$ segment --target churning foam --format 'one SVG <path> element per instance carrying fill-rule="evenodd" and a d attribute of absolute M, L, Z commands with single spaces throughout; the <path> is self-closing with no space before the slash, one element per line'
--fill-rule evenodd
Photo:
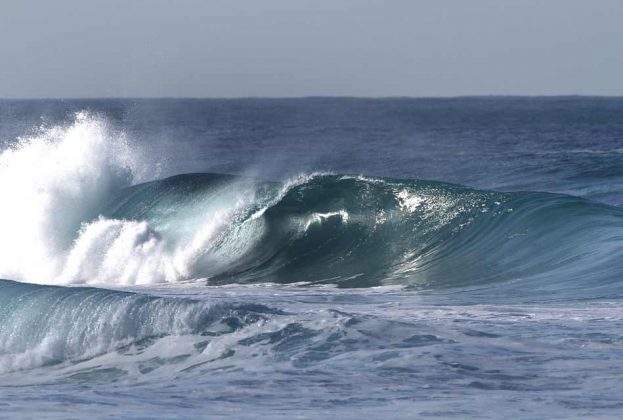
<path fill-rule="evenodd" d="M 19 139 L 15 145 L 3 151 L 0 157 L 0 278 L 37 283 L 67 284 L 74 283 L 98 283 L 131 284 L 173 281 L 190 276 L 201 249 L 227 222 L 232 210 L 213 214 L 198 227 L 191 238 L 184 238 L 184 244 L 179 246 L 158 234 L 147 222 L 107 219 L 98 215 L 110 194 L 141 180 L 145 166 L 137 157 L 141 155 L 132 147 L 125 134 L 115 129 L 103 118 L 82 112 L 76 115 L 73 124 L 38 130 L 36 135 Z"/>
<path fill-rule="evenodd" d="M 150 261 L 156 258 L 164 246 L 162 242 L 146 223 L 128 221 L 97 219 L 101 207 L 112 193 L 140 179 L 142 167 L 125 134 L 112 128 L 103 118 L 83 112 L 76 114 L 74 124 L 41 129 L 33 136 L 20 138 L 16 144 L 3 151 L 0 157 L 0 253 L 0 277 L 36 283 L 68 283 L 85 282 L 89 279 L 125 283 L 133 283 L 153 274 L 154 266 Z M 166 280 L 175 276 L 175 269 L 165 261 L 158 263 L 157 269 Z"/>
<path fill-rule="evenodd" d="M 48 282 L 62 270 L 65 252 L 71 247 L 76 233 L 84 221 L 94 218 L 104 199 L 113 191 L 131 184 L 137 172 L 137 162 L 125 135 L 112 129 L 105 120 L 85 113 L 77 113 L 73 125 L 40 129 L 36 135 L 18 139 L 17 144 L 3 151 L 0 157 L 0 259 L 0 277 L 37 282 Z"/>

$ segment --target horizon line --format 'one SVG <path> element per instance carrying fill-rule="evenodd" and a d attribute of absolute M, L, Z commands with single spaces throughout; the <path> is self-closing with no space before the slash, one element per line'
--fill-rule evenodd
<path fill-rule="evenodd" d="M 238 100 L 291 100 L 314 99 L 349 99 L 372 100 L 422 100 L 426 99 L 430 100 L 439 99 L 485 99 L 508 98 L 526 99 L 585 98 L 608 99 L 618 99 L 623 98 L 623 94 L 619 95 L 579 94 L 476 94 L 472 95 L 459 95 L 421 96 L 399 95 L 375 96 L 337 95 L 312 95 L 290 96 L 235 96 L 230 97 L 208 96 L 111 96 L 57 97 L 0 97 L 0 101 L 29 101 L 62 100 L 72 101 L 81 100 L 221 100 L 225 101 L 229 100 L 233 101 Z"/>

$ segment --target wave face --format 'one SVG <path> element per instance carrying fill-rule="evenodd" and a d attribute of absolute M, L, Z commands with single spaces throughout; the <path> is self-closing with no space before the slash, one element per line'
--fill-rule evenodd
<path fill-rule="evenodd" d="M 429 289 L 482 286 L 505 283 L 541 296 L 572 292 L 584 297 L 620 293 L 623 264 L 623 210 L 569 196 L 540 193 L 504 193 L 480 191 L 446 183 L 319 174 L 303 176 L 284 183 L 262 182 L 249 178 L 215 174 L 187 174 L 131 186 L 141 177 L 140 154 L 130 148 L 124 136 L 96 117 L 80 113 L 72 126 L 45 130 L 0 155 L 0 194 L 5 199 L 0 207 L 1 252 L 0 277 L 35 283 L 133 285 L 204 279 L 210 284 L 269 282 L 282 283 L 328 283 L 346 287 L 364 287 L 397 284 Z"/>
<path fill-rule="evenodd" d="M 147 265 L 151 256 L 140 253 L 148 248 L 169 259 L 165 265 L 160 261 L 162 280 L 205 277 L 210 284 L 261 282 L 291 283 L 295 282 L 332 283 L 347 287 L 365 287 L 389 284 L 405 284 L 425 288 L 472 286 L 518 280 L 540 294 L 568 289 L 593 289 L 619 287 L 623 250 L 623 210 L 572 197 L 540 193 L 499 193 L 479 191 L 449 184 L 330 175 L 317 175 L 299 179 L 287 185 L 255 182 L 221 175 L 190 174 L 136 186 L 123 191 L 115 197 L 102 218 L 85 228 L 74 249 L 97 249 L 85 266 L 93 267 L 92 261 L 101 254 L 101 243 L 111 238 L 106 230 L 112 227 L 130 230 L 131 242 L 119 235 L 104 249 L 115 249 L 117 241 L 134 243 L 134 248 L 123 253 L 123 259 L 139 257 Z M 98 276 L 96 271 L 73 279 L 87 281 Z M 108 263 L 104 260 L 98 272 L 104 272 Z M 131 220 L 120 225 L 112 220 Z M 109 266 L 117 266 L 119 261 L 114 259 Z M 98 237 L 90 231 L 105 232 Z"/>

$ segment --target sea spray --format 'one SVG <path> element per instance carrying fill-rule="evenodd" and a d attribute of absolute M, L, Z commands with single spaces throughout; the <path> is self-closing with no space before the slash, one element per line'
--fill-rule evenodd
<path fill-rule="evenodd" d="M 82 224 L 96 217 L 111 193 L 129 185 L 136 179 L 138 163 L 136 154 L 130 148 L 125 135 L 112 129 L 104 118 L 83 112 L 76 114 L 74 124 L 41 129 L 33 136 L 21 138 L 17 144 L 3 151 L 0 157 L 0 231 L 2 235 L 0 242 L 0 277 L 32 282 L 52 282 L 62 270 L 66 253 L 70 248 Z"/>

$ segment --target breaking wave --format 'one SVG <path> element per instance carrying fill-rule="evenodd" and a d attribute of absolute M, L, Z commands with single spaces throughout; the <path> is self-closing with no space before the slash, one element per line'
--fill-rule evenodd
<path fill-rule="evenodd" d="M 423 289 L 509 284 L 539 294 L 570 293 L 574 296 L 606 296 L 620 292 L 623 261 L 623 210 L 574 197 L 536 192 L 510 193 L 482 191 L 445 183 L 323 174 L 306 175 L 286 182 L 271 182 L 220 174 L 187 174 L 141 183 L 145 166 L 122 133 L 116 131 L 101 118 L 81 113 L 72 125 L 47 129 L 20 141 L 0 155 L 0 256 L 0 277 L 24 282 L 54 284 L 132 285 L 201 280 L 211 284 L 273 282 L 278 283 L 328 283 L 347 288 L 397 284 Z"/>

